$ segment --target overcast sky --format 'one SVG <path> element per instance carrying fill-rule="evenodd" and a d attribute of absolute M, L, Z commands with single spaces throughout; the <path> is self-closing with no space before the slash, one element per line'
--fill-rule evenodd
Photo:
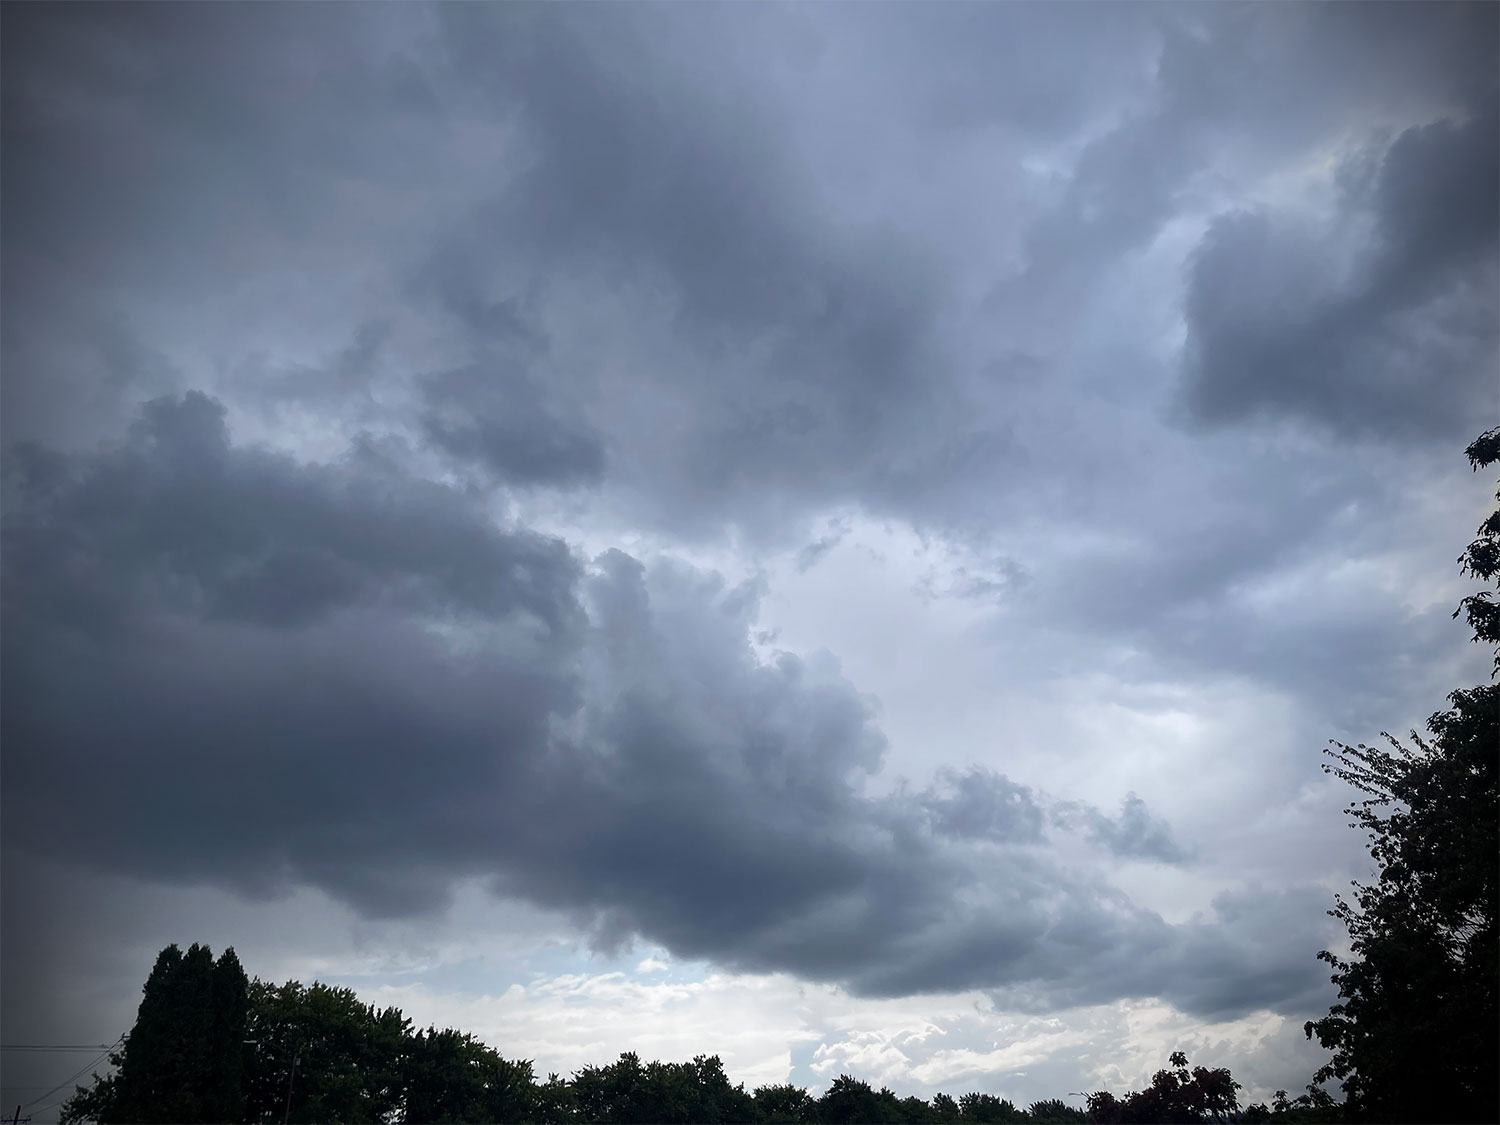
<path fill-rule="evenodd" d="M 234 944 L 252 974 L 334 981 L 562 1073 L 631 1049 L 666 1060 L 718 1052 L 734 1080 L 823 1086 L 843 1071 L 909 1094 L 986 1089 L 1020 1101 L 1139 1084 L 1175 1050 L 1233 1071 L 1254 1096 L 1303 1085 L 1321 1060 L 1300 1025 L 1327 1008 L 1331 894 L 1370 868 L 1319 760 L 1323 744 L 1409 730 L 1489 667 L 1451 612 L 1467 588 L 1455 566 L 1494 484 L 1469 472 L 1462 447 L 1497 420 L 1497 6 L 1295 5 L 9 5 L 4 12 L 4 1018 L 6 1043 L 107 1043 L 129 1027 L 153 953 L 168 941 Z M 86 1059 L 6 1057 L 2 1105 L 28 1102 Z"/>

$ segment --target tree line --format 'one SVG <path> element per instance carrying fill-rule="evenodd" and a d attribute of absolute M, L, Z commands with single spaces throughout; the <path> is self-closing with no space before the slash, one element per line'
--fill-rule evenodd
<path fill-rule="evenodd" d="M 1328 1095 L 1240 1109 L 1237 1084 L 1227 1069 L 1193 1068 L 1176 1052 L 1147 1088 L 1118 1098 L 1100 1091 L 1078 1106 L 1053 1098 L 1024 1107 L 988 1093 L 904 1097 L 842 1074 L 818 1097 L 792 1084 L 768 1084 L 751 1091 L 730 1081 L 718 1056 L 698 1056 L 688 1062 L 643 1062 L 633 1051 L 604 1066 L 587 1066 L 565 1079 L 554 1073 L 539 1081 L 528 1060 L 510 1060 L 469 1033 L 451 1029 L 416 1029 L 398 1008 L 365 1004 L 348 988 L 292 981 L 279 985 L 248 978 L 232 948 L 215 960 L 208 946 L 193 944 L 185 953 L 173 944 L 160 952 L 147 980 L 135 1026 L 111 1058 L 115 1071 L 78 1090 L 63 1107 L 62 1122 L 278 1122 L 795 1123 L 995 1123 L 1297 1121 L 1327 1120 Z"/>
<path fill-rule="evenodd" d="M 1366 833 L 1379 876 L 1330 910 L 1351 936 L 1348 957 L 1322 950 L 1339 995 L 1328 1014 L 1304 1027 L 1332 1056 L 1294 1100 L 1279 1090 L 1270 1104 L 1239 1105 L 1240 1086 L 1226 1069 L 1193 1068 L 1176 1052 L 1145 1088 L 1119 1097 L 1099 1090 L 1078 1107 L 1054 1098 L 1022 1108 L 1007 1099 L 980 1093 L 908 1098 L 842 1074 L 818 1097 L 795 1085 L 732 1085 L 717 1055 L 680 1063 L 646 1062 L 630 1051 L 612 1063 L 538 1081 L 530 1061 L 507 1059 L 472 1035 L 452 1028 L 416 1030 L 398 1009 L 363 1004 L 351 989 L 248 979 L 232 949 L 215 960 L 206 945 L 162 950 L 145 984 L 136 1023 L 110 1060 L 116 1071 L 79 1090 L 64 1105 L 62 1122 L 714 1122 L 817 1123 L 866 1122 L 1500 1122 L 1500 942 L 1496 919 L 1500 848 L 1500 685 L 1491 683 L 1457 690 L 1408 745 L 1386 733 L 1375 746 L 1332 744 L 1326 769 L 1364 795 L 1347 808 L 1352 826 Z M 1458 559 L 1461 571 L 1486 583 L 1500 582 L 1500 511 L 1496 508 Z M 1464 598 L 1454 616 L 1465 615 L 1477 642 L 1496 646 L 1494 672 L 1500 675 L 1500 603 L 1489 588 Z M 1479 436 L 1465 451 L 1474 470 L 1500 463 L 1500 427 Z M 1336 1082 L 1344 1097 L 1337 1102 L 1326 1088 Z"/>

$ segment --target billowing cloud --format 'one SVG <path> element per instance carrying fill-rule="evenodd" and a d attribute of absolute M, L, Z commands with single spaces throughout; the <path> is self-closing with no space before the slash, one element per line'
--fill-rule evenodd
<path fill-rule="evenodd" d="M 1100 809 L 1063 802 L 1053 810 L 1053 819 L 1063 825 L 1081 825 L 1090 840 L 1123 857 L 1146 859 L 1169 864 L 1185 862 L 1191 854 L 1174 839 L 1169 825 L 1152 815 L 1143 800 L 1133 793 L 1126 795 L 1118 817 L 1110 817 Z"/>
<path fill-rule="evenodd" d="M 1183 364 L 1188 408 L 1203 423 L 1220 424 L 1264 416 L 1301 418 L 1343 434 L 1406 440 L 1462 433 L 1493 401 L 1497 337 L 1494 311 L 1500 300 L 1500 138 L 1492 67 L 1467 77 L 1470 101 L 1448 117 L 1407 127 L 1384 148 L 1372 137 L 1338 168 L 1341 198 L 1335 218 L 1322 220 L 1263 211 L 1231 213 L 1214 221 L 1195 257 L 1187 296 L 1188 340 Z M 1475 37 L 1495 38 L 1494 9 L 1472 8 Z"/>
<path fill-rule="evenodd" d="M 682 956 L 836 982 L 873 995 L 1014 986 L 1093 1000 L 1178 989 L 1153 971 L 1214 945 L 1197 927 L 1177 931 L 1102 883 L 1041 854 L 1043 811 L 1033 794 L 1002 776 L 973 770 L 919 795 L 868 796 L 862 781 L 879 769 L 885 744 L 870 706 L 827 659 L 756 658 L 748 641 L 758 593 L 682 565 L 647 568 L 617 550 L 582 568 L 560 542 L 492 526 L 463 495 L 353 460 L 339 466 L 305 464 L 229 442 L 222 407 L 196 394 L 151 402 L 120 447 L 71 460 L 31 450 L 7 524 L 5 665 L 17 691 L 4 716 L 7 744 L 26 748 L 8 766 L 7 817 L 22 832 L 67 815 L 79 825 L 61 851 L 92 866 L 187 882 L 227 880 L 254 894 L 308 882 L 378 916 L 433 909 L 461 877 L 486 877 L 496 891 L 579 916 L 604 944 L 641 935 Z M 1227 964 L 1180 985 L 1182 1005 L 1278 1004 L 1296 1001 L 1317 973 L 1305 960 L 1235 993 Z M 1166 828 L 1132 797 L 1118 822 L 1087 809 L 1086 835 L 1114 854 L 1180 860 Z M 1112 971 L 1126 956 L 1136 967 L 1123 982 Z"/>

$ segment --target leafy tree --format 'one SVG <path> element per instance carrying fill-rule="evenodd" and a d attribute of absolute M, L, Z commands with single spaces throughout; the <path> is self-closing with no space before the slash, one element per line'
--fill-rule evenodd
<path fill-rule="evenodd" d="M 1083 1111 L 1067 1104 L 1060 1099 L 1055 1098 L 1034 1102 L 1028 1109 L 1026 1119 L 1032 1122 L 1043 1123 L 1066 1123 L 1085 1122 L 1088 1118 Z"/>
<path fill-rule="evenodd" d="M 1270 1108 L 1259 1102 L 1246 1107 L 1239 1120 L 1248 1123 L 1274 1123 L 1290 1125 L 1309 1125 L 1342 1121 L 1345 1107 L 1336 1101 L 1322 1088 L 1314 1084 L 1309 1084 L 1307 1092 L 1290 1101 L 1285 1090 L 1277 1090 Z"/>
<path fill-rule="evenodd" d="M 648 1105 L 644 1074 L 638 1055 L 633 1052 L 624 1052 L 616 1062 L 602 1067 L 586 1066 L 574 1075 L 571 1085 L 579 1116 L 584 1122 L 617 1123 L 640 1120 Z"/>
<path fill-rule="evenodd" d="M 847 1075 L 840 1075 L 818 1101 L 819 1120 L 830 1125 L 845 1123 L 892 1123 L 904 1121 L 900 1111 L 900 1104 L 893 1092 L 884 1088 L 877 1093 L 867 1083 Z"/>
<path fill-rule="evenodd" d="M 1123 1107 L 1110 1091 L 1097 1091 L 1087 1096 L 1087 1121 L 1104 1125 L 1118 1125 L 1123 1119 Z"/>
<path fill-rule="evenodd" d="M 923 1123 L 934 1122 L 938 1120 L 932 1106 L 921 1098 L 914 1096 L 909 1096 L 899 1101 L 897 1110 L 900 1121 L 914 1123 Z"/>
<path fill-rule="evenodd" d="M 93 1085 L 89 1087 L 77 1087 L 75 1093 L 64 1102 L 60 1110 L 59 1125 L 72 1125 L 79 1122 L 120 1120 L 112 1111 L 120 1092 L 120 1085 L 118 1073 L 102 1076 L 96 1072 L 93 1076 Z M 109 1055 L 109 1065 L 118 1067 L 123 1059 L 120 1051 Z"/>
<path fill-rule="evenodd" d="M 538 1122 L 559 1125 L 576 1120 L 580 1117 L 573 1084 L 554 1073 L 550 1073 L 546 1082 L 537 1087 L 533 1094 L 534 1100 L 533 1119 Z"/>
<path fill-rule="evenodd" d="M 718 1056 L 698 1056 L 689 1063 L 650 1063 L 643 1066 L 635 1052 L 626 1052 L 615 1063 L 604 1067 L 586 1067 L 575 1075 L 572 1085 L 579 1118 L 593 1122 L 723 1123 L 755 1121 L 755 1100 L 740 1086 L 731 1086 Z"/>
<path fill-rule="evenodd" d="M 257 980 L 251 984 L 249 1036 L 256 1048 L 246 1075 L 246 1093 L 251 1120 L 382 1122 L 395 1118 L 404 1097 L 404 1050 L 411 1023 L 395 1008 L 380 1010 L 362 1003 L 353 991 L 316 982 L 309 988 L 294 980 L 278 987 Z"/>
<path fill-rule="evenodd" d="M 1370 887 L 1356 882 L 1352 904 L 1339 896 L 1332 914 L 1343 922 L 1351 936 L 1349 960 L 1323 950 L 1318 956 L 1332 966 L 1339 997 L 1326 1017 L 1306 1024 L 1305 1032 L 1334 1053 L 1315 1080 L 1340 1080 L 1351 1117 L 1367 1121 L 1500 1121 L 1500 1095 L 1497 1091 L 1500 955 L 1496 924 L 1497 857 L 1500 853 L 1500 790 L 1496 781 L 1500 751 L 1500 687 L 1492 683 L 1450 694 L 1451 708 L 1428 719 L 1428 740 L 1412 731 L 1410 748 L 1386 733 L 1378 746 L 1333 744 L 1326 770 L 1367 795 L 1347 808 L 1353 825 L 1367 832 L 1380 876 Z M 1500 516 L 1493 512 L 1459 562 L 1466 573 L 1493 579 L 1500 570 Z M 1478 641 L 1500 641 L 1500 610 L 1487 591 L 1463 601 Z M 1500 430 L 1491 430 L 1471 445 L 1467 454 L 1476 469 L 1500 460 Z"/>
<path fill-rule="evenodd" d="M 1009 1100 L 988 1094 L 971 1092 L 963 1095 L 958 1102 L 962 1120 L 966 1122 L 991 1123 L 1001 1123 L 1024 1122 L 1028 1120 L 1027 1115 Z"/>
<path fill-rule="evenodd" d="M 763 1085 L 754 1091 L 753 1100 L 758 1121 L 773 1125 L 790 1125 L 794 1123 L 814 1123 L 818 1121 L 816 1100 L 805 1090 L 794 1085 Z"/>
<path fill-rule="evenodd" d="M 465 1032 L 429 1029 L 406 1039 L 404 1063 L 404 1119 L 409 1121 L 471 1123 L 529 1120 L 536 1106 L 535 1087 L 530 1062 L 508 1062 L 493 1049 Z"/>
<path fill-rule="evenodd" d="M 1496 580 L 1500 575 L 1500 506 L 1480 525 L 1475 539 L 1458 559 L 1461 571 L 1485 582 Z M 1484 590 L 1463 598 L 1453 616 L 1464 613 L 1473 630 L 1475 642 L 1500 645 L 1500 606 L 1491 591 Z M 1474 471 L 1500 461 L 1500 426 L 1484 433 L 1467 447 L 1466 454 Z M 1497 647 L 1494 668 L 1500 673 L 1500 647 Z M 1500 490 L 1495 497 L 1500 502 Z"/>
<path fill-rule="evenodd" d="M 936 1093 L 932 1100 L 932 1120 L 939 1122 L 956 1122 L 960 1120 L 960 1110 L 958 1105 L 952 1097 L 944 1093 Z"/>
<path fill-rule="evenodd" d="M 1241 1087 L 1226 1068 L 1188 1068 L 1188 1058 L 1179 1050 L 1169 1056 L 1169 1068 L 1156 1071 L 1147 1089 L 1127 1094 L 1123 1099 L 1117 1099 L 1105 1090 L 1089 1095 L 1087 1116 L 1081 1115 L 1067 1120 L 1085 1120 L 1116 1125 L 1132 1123 L 1176 1123 L 1225 1122 L 1235 1120 L 1238 1114 L 1237 1092 Z"/>

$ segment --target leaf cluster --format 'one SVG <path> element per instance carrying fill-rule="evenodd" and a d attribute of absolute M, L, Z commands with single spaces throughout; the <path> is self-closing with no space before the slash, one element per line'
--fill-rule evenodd
<path fill-rule="evenodd" d="M 1129 1125 L 1133 1123 L 1173 1123 L 1224 1122 L 1237 1120 L 1239 1108 L 1237 1093 L 1241 1088 L 1226 1068 L 1188 1068 L 1187 1056 L 1179 1051 L 1169 1056 L 1169 1068 L 1156 1071 L 1147 1089 L 1130 1093 L 1119 1099 L 1107 1091 L 1096 1092 L 1088 1097 L 1088 1121 L 1114 1125 Z"/>
<path fill-rule="evenodd" d="M 1459 557 L 1458 562 L 1462 572 L 1482 581 L 1489 582 L 1500 579 L 1500 507 L 1496 507 L 1480 526 L 1474 539 Z M 1500 646 L 1500 604 L 1492 591 L 1484 590 L 1463 598 L 1453 616 L 1465 615 L 1474 632 L 1474 641 Z M 1472 442 L 1465 451 L 1472 468 L 1476 472 L 1500 461 L 1500 426 L 1486 432 Z M 1496 649 L 1494 671 L 1500 674 L 1500 647 Z M 1500 503 L 1500 491 L 1496 492 L 1496 500 Z"/>

